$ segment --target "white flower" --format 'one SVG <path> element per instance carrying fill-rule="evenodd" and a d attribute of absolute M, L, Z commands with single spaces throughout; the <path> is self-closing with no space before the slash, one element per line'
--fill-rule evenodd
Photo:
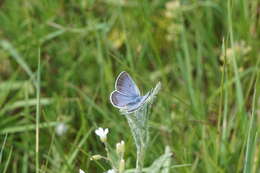
<path fill-rule="evenodd" d="M 83 170 L 79 169 L 79 173 L 85 173 Z"/>
<path fill-rule="evenodd" d="M 61 136 L 67 132 L 68 128 L 66 124 L 62 122 L 58 124 L 57 125 L 55 130 L 57 135 L 60 136 Z"/>
<path fill-rule="evenodd" d="M 117 172 L 113 169 L 111 169 L 106 172 L 107 173 L 115 173 Z"/>
<path fill-rule="evenodd" d="M 107 135 L 109 131 L 106 127 L 106 129 L 101 128 L 97 128 L 99 129 L 95 130 L 96 135 L 100 137 L 100 139 L 103 143 L 106 142 L 107 138 Z"/>
<path fill-rule="evenodd" d="M 123 154 L 125 151 L 125 143 L 122 139 L 122 141 L 116 144 L 116 150 L 118 154 Z"/>

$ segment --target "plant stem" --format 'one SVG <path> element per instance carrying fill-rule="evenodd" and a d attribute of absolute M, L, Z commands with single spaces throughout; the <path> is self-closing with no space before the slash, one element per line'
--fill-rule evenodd
<path fill-rule="evenodd" d="M 145 154 L 144 148 L 145 150 L 144 146 L 142 146 L 137 149 L 137 154 L 136 167 L 136 171 L 134 172 L 138 173 L 142 173 L 142 170 L 144 162 L 144 152 Z"/>
<path fill-rule="evenodd" d="M 110 155 L 108 143 L 106 142 L 104 142 L 106 153 L 107 151 L 107 158 L 111 165 L 114 170 L 116 170 L 116 168 L 112 159 Z"/>

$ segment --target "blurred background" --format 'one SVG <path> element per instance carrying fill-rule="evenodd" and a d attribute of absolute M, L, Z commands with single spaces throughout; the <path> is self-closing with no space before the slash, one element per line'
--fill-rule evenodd
<path fill-rule="evenodd" d="M 174 154 L 170 172 L 191 173 L 260 172 L 260 142 L 259 137 L 260 109 L 259 86 L 260 52 L 260 2 L 241 0 L 182 0 L 78 0 L 74 1 L 62 0 L 44 0 L 40 1 L 28 0 L 0 0 L 0 7 L 0 160 L 0 173 L 25 173 L 29 172 L 56 173 L 78 172 L 79 168 L 92 173 L 105 172 L 110 166 L 104 161 L 89 161 L 91 155 L 105 153 L 103 145 L 92 131 L 98 127 L 105 127 L 110 129 L 108 140 L 111 146 L 124 139 L 126 143 L 126 168 L 135 167 L 135 147 L 125 118 L 109 102 L 110 92 L 114 90 L 114 83 L 117 76 L 123 70 L 130 74 L 144 93 L 153 88 L 159 80 L 163 85 L 154 105 L 150 122 L 151 140 L 145 162 L 146 167 L 151 165 L 153 161 L 164 152 L 165 146 L 169 146 Z M 40 127 L 35 126 L 38 118 Z"/>

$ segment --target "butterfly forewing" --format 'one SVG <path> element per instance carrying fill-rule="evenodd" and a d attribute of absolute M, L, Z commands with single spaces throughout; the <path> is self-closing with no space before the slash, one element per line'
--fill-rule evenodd
<path fill-rule="evenodd" d="M 135 97 L 140 96 L 140 92 L 138 88 L 135 83 L 127 72 L 121 72 L 118 77 L 116 81 L 115 86 L 116 90 L 120 92 L 125 95 L 132 97 Z"/>

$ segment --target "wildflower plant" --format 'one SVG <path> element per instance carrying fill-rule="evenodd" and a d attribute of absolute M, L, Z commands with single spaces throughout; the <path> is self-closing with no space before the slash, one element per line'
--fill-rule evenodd
<path fill-rule="evenodd" d="M 149 127 L 148 123 L 151 111 L 152 105 L 158 93 L 161 88 L 161 82 L 157 83 L 154 89 L 150 90 L 148 93 L 143 96 L 142 97 L 138 88 L 128 73 L 124 72 L 121 72 L 118 77 L 116 81 L 115 87 L 115 91 L 111 92 L 110 100 L 113 106 L 117 107 L 121 113 L 125 116 L 129 125 L 135 143 L 136 149 L 136 167 L 134 171 L 135 173 L 150 172 L 159 173 L 162 167 L 167 167 L 164 172 L 168 172 L 169 168 L 169 165 L 165 165 L 165 163 L 169 164 L 170 162 L 171 153 L 167 147 L 166 149 L 166 153 L 155 160 L 153 164 L 149 167 L 144 169 L 144 164 L 145 154 L 149 141 Z M 125 169 L 125 161 L 124 157 L 125 149 L 125 143 L 126 142 L 122 141 L 116 144 L 115 152 L 113 153 L 108 146 L 107 135 L 109 131 L 108 129 L 98 128 L 95 132 L 105 146 L 105 149 L 107 153 L 106 157 L 99 155 L 95 155 L 91 157 L 91 160 L 95 160 L 104 159 L 109 161 L 111 165 L 112 169 L 107 171 L 109 173 L 124 173 L 130 171 Z M 116 156 L 113 154 L 116 153 Z"/>
<path fill-rule="evenodd" d="M 147 101 L 138 109 L 134 112 L 130 113 L 124 110 L 121 110 L 121 113 L 125 115 L 127 119 L 136 146 L 137 152 L 136 169 L 138 173 L 142 171 L 146 148 L 149 141 L 149 129 L 148 122 L 151 110 L 151 106 L 154 99 L 161 87 L 161 83 L 158 83 L 155 88 L 149 92 L 151 93 Z"/>
<path fill-rule="evenodd" d="M 115 91 L 111 93 L 111 102 L 115 107 L 119 108 L 120 112 L 125 116 L 128 122 L 136 147 L 137 151 L 136 168 L 136 173 L 141 173 L 143 167 L 145 155 L 145 151 L 147 147 L 149 140 L 149 133 L 148 122 L 152 104 L 161 87 L 160 81 L 156 86 L 156 87 L 143 96 L 141 96 L 138 88 L 130 76 L 130 75 L 125 72 L 121 72 L 118 77 L 116 81 L 115 87 Z"/>

